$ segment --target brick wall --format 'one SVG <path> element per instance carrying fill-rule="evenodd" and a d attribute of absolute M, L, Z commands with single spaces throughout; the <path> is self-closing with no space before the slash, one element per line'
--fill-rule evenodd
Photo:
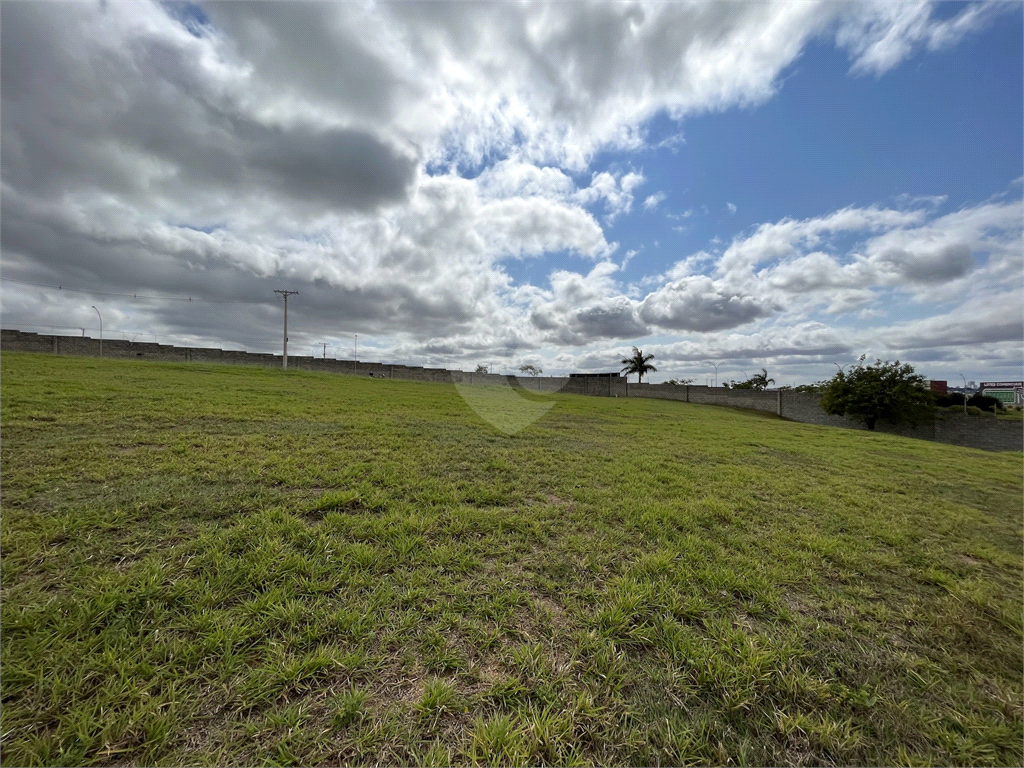
<path fill-rule="evenodd" d="M 820 406 L 820 395 L 779 390 L 731 390 L 723 387 L 659 384 L 627 384 L 626 378 L 554 377 L 521 377 L 386 364 L 317 358 L 312 356 L 288 356 L 289 368 L 353 375 L 444 383 L 510 385 L 537 392 L 559 392 L 592 396 L 641 397 L 750 409 L 777 414 L 785 419 L 798 422 L 865 430 L 864 423 L 826 414 Z M 992 451 L 1024 451 L 1024 427 L 1019 423 L 944 412 L 917 427 L 877 423 L 877 431 Z M 201 362 L 280 367 L 282 358 L 278 355 L 206 348 L 185 347 L 121 340 L 104 340 L 103 357 L 174 362 Z M 99 356 L 99 340 L 85 337 L 45 335 L 5 329 L 0 331 L 0 350 L 8 350 L 70 355 Z"/>

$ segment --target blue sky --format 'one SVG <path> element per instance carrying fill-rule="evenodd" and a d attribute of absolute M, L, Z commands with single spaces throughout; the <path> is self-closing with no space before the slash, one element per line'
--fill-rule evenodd
<path fill-rule="evenodd" d="M 1021 9 L 1020 5 L 1002 20 L 950 50 L 920 53 L 881 76 L 850 76 L 850 58 L 830 43 L 812 43 L 782 75 L 777 95 L 760 105 L 693 116 L 680 125 L 662 113 L 648 125 L 653 145 L 680 133 L 686 142 L 641 153 L 607 152 L 596 157 L 592 166 L 598 170 L 617 165 L 641 168 L 647 180 L 643 191 L 664 191 L 666 198 L 653 213 L 639 209 L 605 229 L 625 249 L 645 249 L 623 273 L 637 279 L 671 260 L 674 254 L 701 250 L 714 236 L 728 240 L 756 224 L 787 218 L 812 218 L 850 205 L 899 204 L 900 197 L 947 196 L 938 210 L 951 211 L 1008 190 L 1024 171 L 1023 89 L 1007 86 L 1024 82 Z M 689 210 L 695 212 L 685 219 L 670 219 Z M 947 15 L 959 4 L 945 3 Z M 683 234 L 672 228 L 685 225 Z"/>
<path fill-rule="evenodd" d="M 5 6 L 3 33 L 2 324 L 27 330 L 94 333 L 93 304 L 102 307 L 109 332 L 149 340 L 271 351 L 279 345 L 281 310 L 275 287 L 300 291 L 288 306 L 293 350 L 328 342 L 328 354 L 345 358 L 357 333 L 364 353 L 375 359 L 469 367 L 484 361 L 511 369 L 528 362 L 551 372 L 612 369 L 633 344 L 655 354 L 659 378 L 707 379 L 713 360 L 730 379 L 766 367 L 781 383 L 816 381 L 861 355 L 909 361 L 929 378 L 1014 379 L 1022 377 L 1023 17 L 1020 3 L 821 2 L 666 4 L 195 4 L 109 3 Z"/>

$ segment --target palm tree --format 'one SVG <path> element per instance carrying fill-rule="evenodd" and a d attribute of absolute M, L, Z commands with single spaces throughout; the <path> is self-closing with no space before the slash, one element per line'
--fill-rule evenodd
<path fill-rule="evenodd" d="M 762 373 L 753 375 L 750 380 L 753 385 L 753 388 L 759 390 L 763 390 L 767 388 L 770 383 L 776 383 L 774 379 L 768 377 L 767 370 L 763 368 Z"/>
<path fill-rule="evenodd" d="M 648 361 L 654 358 L 653 354 L 644 355 L 641 350 L 634 346 L 632 356 L 620 360 L 624 365 L 622 371 L 628 375 L 632 373 L 638 374 L 638 383 L 642 383 L 642 376 L 648 372 L 655 372 L 658 370 L 652 365 L 648 364 Z"/>

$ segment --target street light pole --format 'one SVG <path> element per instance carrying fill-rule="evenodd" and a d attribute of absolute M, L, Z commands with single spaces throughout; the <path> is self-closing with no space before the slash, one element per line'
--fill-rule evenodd
<path fill-rule="evenodd" d="M 715 386 L 717 389 L 718 385 L 718 368 L 719 366 L 713 362 L 709 361 L 704 361 L 708 363 L 706 364 L 711 364 L 714 368 L 716 373 L 715 378 Z"/>
<path fill-rule="evenodd" d="M 963 400 L 964 412 L 965 416 L 967 413 L 967 383 L 965 378 L 963 374 L 959 374 L 963 380 L 964 384 Z"/>
<path fill-rule="evenodd" d="M 274 292 L 283 296 L 284 300 L 284 321 L 283 344 L 283 370 L 287 370 L 287 344 L 288 340 L 287 327 L 287 300 L 289 295 L 295 295 L 299 292 L 295 291 L 279 290 L 274 290 Z"/>
<path fill-rule="evenodd" d="M 99 349 L 101 359 L 103 356 L 103 329 L 102 318 L 100 313 L 97 307 L 94 305 L 91 307 L 96 311 L 99 318 L 100 326 L 100 344 Z"/>

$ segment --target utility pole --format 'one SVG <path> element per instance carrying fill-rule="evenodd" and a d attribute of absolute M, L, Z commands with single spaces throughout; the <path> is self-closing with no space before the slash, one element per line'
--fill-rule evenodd
<path fill-rule="evenodd" d="M 357 356 L 358 358 L 357 349 L 358 334 L 354 334 L 354 353 L 353 368 L 353 372 L 356 373 L 357 371 Z"/>
<path fill-rule="evenodd" d="M 965 378 L 963 374 L 959 374 L 964 382 L 963 403 L 964 407 L 964 411 L 965 417 L 967 414 L 967 383 Z"/>
<path fill-rule="evenodd" d="M 295 295 L 299 293 L 297 291 L 277 290 L 275 288 L 274 292 L 283 296 L 284 300 L 284 321 L 283 344 L 283 370 L 287 370 L 287 345 L 288 341 L 287 326 L 287 300 L 289 295 Z"/>
<path fill-rule="evenodd" d="M 323 347 L 323 359 L 326 359 L 326 347 L 329 346 L 325 343 L 321 343 Z"/>
<path fill-rule="evenodd" d="M 103 356 L 103 345 L 102 318 L 100 313 L 97 307 L 94 304 L 92 307 L 97 313 L 99 318 L 100 326 L 100 344 L 99 349 L 101 359 Z"/>

